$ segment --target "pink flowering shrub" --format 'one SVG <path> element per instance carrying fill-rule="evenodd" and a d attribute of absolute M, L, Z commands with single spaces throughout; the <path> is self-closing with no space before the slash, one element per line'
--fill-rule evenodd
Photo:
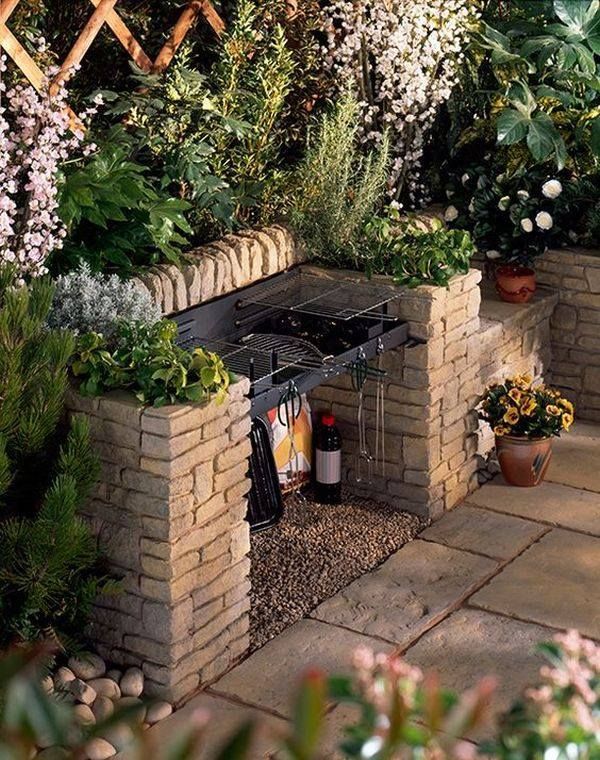
<path fill-rule="evenodd" d="M 50 70 L 44 91 L 39 94 L 32 85 L 15 84 L 8 89 L 1 76 L 6 69 L 6 58 L 0 58 L 0 266 L 6 263 L 15 267 L 19 281 L 47 273 L 45 262 L 52 252 L 62 247 L 66 229 L 57 214 L 60 167 L 77 150 L 93 150 L 93 145 L 84 146 L 83 123 L 96 111 L 92 107 L 80 116 L 80 124 L 71 129 L 71 117 L 67 109 L 67 94 L 64 86 L 58 87 L 55 94 L 50 95 L 48 83 L 55 72 Z"/>
<path fill-rule="evenodd" d="M 508 760 L 526 760 L 540 757 L 549 760 L 559 760 L 564 757 L 570 760 L 600 758 L 600 646 L 582 637 L 573 629 L 566 634 L 558 634 L 551 643 L 539 647 L 549 661 L 549 665 L 542 667 L 540 673 L 542 680 L 540 685 L 525 692 L 523 700 L 517 703 L 503 719 L 498 740 L 485 748 L 491 755 Z"/>

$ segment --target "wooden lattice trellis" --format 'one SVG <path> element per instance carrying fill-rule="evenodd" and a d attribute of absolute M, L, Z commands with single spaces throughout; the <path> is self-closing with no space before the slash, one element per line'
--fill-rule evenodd
<path fill-rule="evenodd" d="M 58 73 L 51 84 L 50 90 L 68 79 L 74 67 L 81 63 L 94 40 L 104 25 L 108 26 L 118 41 L 122 45 L 139 68 L 146 72 L 159 72 L 166 69 L 197 19 L 201 15 L 205 18 L 217 35 L 221 35 L 225 28 L 223 20 L 209 0 L 189 0 L 172 30 L 169 37 L 154 60 L 149 57 L 116 10 L 118 0 L 89 0 L 95 8 L 64 60 L 60 65 Z M 7 21 L 22 0 L 0 0 L 0 48 L 6 52 L 35 88 L 39 91 L 44 87 L 44 74 L 35 61 L 7 26 Z"/>

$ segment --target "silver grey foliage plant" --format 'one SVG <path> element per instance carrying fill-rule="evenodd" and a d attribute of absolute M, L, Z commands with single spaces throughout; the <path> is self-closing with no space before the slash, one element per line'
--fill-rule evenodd
<path fill-rule="evenodd" d="M 114 334 L 119 321 L 140 322 L 150 325 L 158 321 L 161 317 L 160 311 L 148 293 L 140 288 L 133 281 L 124 281 L 114 274 L 110 275 L 96 274 L 91 271 L 88 264 L 84 262 L 78 270 L 56 278 L 54 298 L 48 320 L 49 327 L 69 330 L 76 334 L 84 334 L 90 332 L 100 333 L 108 338 Z"/>

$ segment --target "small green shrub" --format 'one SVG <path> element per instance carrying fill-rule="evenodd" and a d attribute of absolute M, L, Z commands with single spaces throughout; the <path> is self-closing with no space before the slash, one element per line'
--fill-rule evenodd
<path fill-rule="evenodd" d="M 130 141 L 121 128 L 115 128 L 106 135 L 99 150 L 88 158 L 66 167 L 64 180 L 60 192 L 59 214 L 69 233 L 63 249 L 52 258 L 50 267 L 53 272 L 63 272 L 76 268 L 82 261 L 88 263 L 93 271 L 114 271 L 124 275 L 131 275 L 136 267 L 152 265 L 164 260 L 177 263 L 192 231 L 186 219 L 186 211 L 191 207 L 187 201 L 171 196 L 160 183 L 150 176 L 146 167 L 134 156 Z"/>
<path fill-rule="evenodd" d="M 452 276 L 469 272 L 469 262 L 476 250 L 469 233 L 462 230 L 447 230 L 439 219 L 433 219 L 425 226 L 410 218 L 401 220 L 397 211 L 390 208 L 386 216 L 375 217 L 368 222 L 364 229 L 365 268 L 367 272 L 391 275 L 398 284 L 410 287 L 426 284 L 446 286 Z"/>
<path fill-rule="evenodd" d="M 116 275 L 105 275 L 92 273 L 88 264 L 84 262 L 77 271 L 57 277 L 54 283 L 54 295 L 48 321 L 49 327 L 69 330 L 76 335 L 95 331 L 109 339 L 114 333 L 120 320 L 152 324 L 160 320 L 161 312 L 147 292 L 137 287 L 130 281 L 123 281 Z"/>
<path fill-rule="evenodd" d="M 79 338 L 72 366 L 73 374 L 81 380 L 80 392 L 89 395 L 98 395 L 112 389 L 130 389 L 142 403 L 157 406 L 178 403 L 203 402 L 213 397 L 218 404 L 224 400 L 232 377 L 219 356 L 200 347 L 190 352 L 178 347 L 174 342 L 177 332 L 176 324 L 165 319 L 152 325 L 140 323 L 120 323 L 115 334 L 110 342 L 103 336 L 97 333 L 89 333 Z"/>
<path fill-rule="evenodd" d="M 34 280 L 30 288 L 14 286 L 14 270 L 0 268 L 0 621 L 0 648 L 15 640 L 34 640 L 44 636 L 54 636 L 64 643 L 81 635 L 92 601 L 98 594 L 113 590 L 113 584 L 103 571 L 95 538 L 77 515 L 77 508 L 89 494 L 98 474 L 98 462 L 90 447 L 87 425 L 83 419 L 75 418 L 66 434 L 60 423 L 68 377 L 68 364 L 75 343 L 70 333 L 47 329 L 46 322 L 53 292 L 51 284 L 43 279 Z"/>
<path fill-rule="evenodd" d="M 290 217 L 292 224 L 301 235 L 311 258 L 328 265 L 361 268 L 362 242 L 364 226 L 383 200 L 388 172 L 388 143 L 385 137 L 379 151 L 371 151 L 365 157 L 360 150 L 358 140 L 358 105 L 354 96 L 347 91 L 336 104 L 332 112 L 324 115 L 313 138 L 309 143 L 306 157 L 299 169 L 298 184 Z"/>

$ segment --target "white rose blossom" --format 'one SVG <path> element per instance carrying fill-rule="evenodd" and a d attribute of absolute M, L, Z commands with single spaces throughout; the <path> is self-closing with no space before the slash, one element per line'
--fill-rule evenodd
<path fill-rule="evenodd" d="M 531 233 L 533 230 L 533 223 L 531 219 L 529 218 L 525 218 L 521 220 L 520 225 L 524 232 Z"/>
<path fill-rule="evenodd" d="M 450 222 L 454 221 L 458 218 L 459 214 L 458 210 L 454 205 L 449 205 L 446 210 L 444 216 L 445 221 Z"/>
<path fill-rule="evenodd" d="M 387 128 L 390 137 L 392 162 L 390 181 L 390 197 L 397 198 L 405 191 L 412 206 L 428 200 L 427 191 L 420 170 L 426 142 L 441 105 L 447 101 L 458 83 L 465 50 L 469 42 L 471 24 L 480 14 L 477 4 L 468 0 L 328 0 L 323 7 L 324 24 L 327 34 L 326 63 L 334 78 L 341 86 L 349 80 L 355 84 L 362 112 L 361 140 L 367 144 L 378 144 Z"/>
<path fill-rule="evenodd" d="M 548 212 L 542 211 L 535 216 L 535 221 L 538 227 L 542 230 L 546 231 L 550 230 L 553 226 L 553 218 Z"/>
<path fill-rule="evenodd" d="M 555 199 L 559 197 L 563 190 L 562 184 L 559 180 L 553 179 L 544 183 L 542 187 L 542 192 L 544 196 L 550 199 Z"/>
<path fill-rule="evenodd" d="M 518 190 L 517 194 L 520 200 L 525 200 L 529 199 L 530 195 L 528 191 L 524 190 Z"/>
<path fill-rule="evenodd" d="M 495 250 L 488 250 L 486 253 L 486 257 L 491 260 L 495 260 L 501 258 L 501 254 L 499 251 Z"/>
<path fill-rule="evenodd" d="M 510 204 L 510 197 L 508 196 L 503 196 L 500 200 L 498 204 L 498 208 L 503 211 L 505 211 L 509 208 Z"/>

